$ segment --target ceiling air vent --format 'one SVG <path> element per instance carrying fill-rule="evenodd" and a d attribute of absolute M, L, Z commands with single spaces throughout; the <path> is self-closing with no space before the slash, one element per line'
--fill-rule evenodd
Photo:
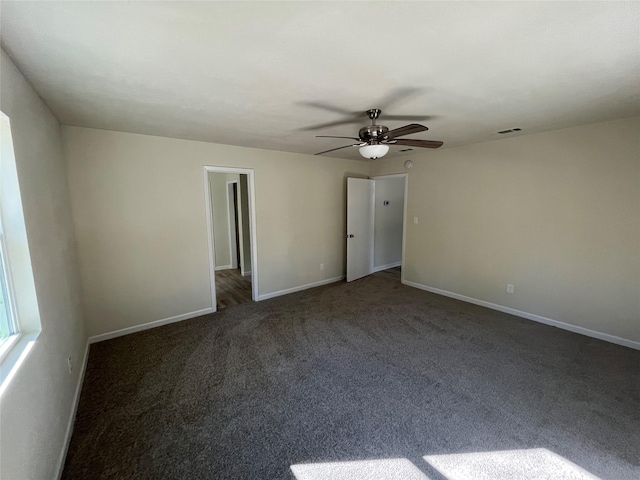
<path fill-rule="evenodd" d="M 414 150 L 411 148 L 405 148 L 407 149 L 402 149 L 398 151 L 400 152 L 406 152 Z"/>
<path fill-rule="evenodd" d="M 521 131 L 521 128 L 514 128 L 510 129 L 497 132 L 499 134 L 504 134 L 516 132 Z"/>

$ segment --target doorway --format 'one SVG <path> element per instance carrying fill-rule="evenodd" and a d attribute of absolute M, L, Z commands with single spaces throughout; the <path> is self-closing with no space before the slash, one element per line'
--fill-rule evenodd
<path fill-rule="evenodd" d="M 212 306 L 215 311 L 254 300 L 257 296 L 256 273 L 255 222 L 253 170 L 222 167 L 205 167 L 205 181 L 210 263 Z"/>
<path fill-rule="evenodd" d="M 407 185 L 408 177 L 406 173 L 372 177 L 368 179 L 349 178 L 347 186 L 347 281 L 352 281 L 377 272 L 386 276 L 391 276 L 401 280 L 401 270 L 404 260 L 406 221 Z"/>

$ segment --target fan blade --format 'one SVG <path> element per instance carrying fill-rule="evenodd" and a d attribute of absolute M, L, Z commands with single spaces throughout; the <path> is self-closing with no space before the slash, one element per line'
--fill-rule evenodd
<path fill-rule="evenodd" d="M 391 144 L 396 145 L 410 146 L 426 148 L 438 148 L 443 145 L 443 141 L 437 141 L 414 139 L 396 139 L 391 142 Z"/>
<path fill-rule="evenodd" d="M 392 90 L 386 95 L 376 103 L 376 108 L 379 108 L 384 111 L 390 107 L 390 106 L 398 104 L 402 101 L 409 97 L 414 96 L 418 94 L 425 89 L 418 87 L 401 87 Z"/>
<path fill-rule="evenodd" d="M 415 121 L 421 121 L 432 120 L 437 118 L 437 116 L 419 115 L 385 115 L 384 112 L 381 116 L 382 120 L 392 120 Z"/>
<path fill-rule="evenodd" d="M 357 137 L 338 136 L 319 135 L 316 135 L 316 138 L 333 138 L 348 139 L 352 140 L 361 141 L 361 139 Z"/>
<path fill-rule="evenodd" d="M 321 152 L 314 154 L 315 155 L 321 155 L 327 153 L 345 148 L 358 146 L 361 144 L 351 144 L 353 145 L 348 145 L 332 149 Z"/>
<path fill-rule="evenodd" d="M 351 124 L 362 123 L 362 121 L 358 119 L 352 118 L 354 119 L 347 119 L 331 122 L 303 127 L 298 130 L 302 131 L 306 131 L 317 130 L 331 127 L 340 125 Z"/>
<path fill-rule="evenodd" d="M 362 117 L 362 111 L 351 111 L 325 103 L 321 102 L 298 102 L 298 105 L 306 106 L 326 110 L 332 112 L 341 114 L 347 116 L 357 116 Z"/>
<path fill-rule="evenodd" d="M 397 128 L 398 129 L 391 130 L 384 134 L 385 139 L 389 140 L 394 138 L 400 136 L 422 132 L 428 130 L 428 127 L 418 124 L 410 124 L 405 126 Z"/>

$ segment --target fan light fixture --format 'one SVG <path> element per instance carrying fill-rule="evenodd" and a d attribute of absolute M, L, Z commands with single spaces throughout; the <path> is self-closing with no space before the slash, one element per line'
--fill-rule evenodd
<path fill-rule="evenodd" d="M 359 148 L 359 153 L 365 158 L 369 159 L 373 159 L 380 158 L 386 155 L 389 150 L 389 146 L 382 144 L 373 144 L 369 145 L 366 145 Z"/>

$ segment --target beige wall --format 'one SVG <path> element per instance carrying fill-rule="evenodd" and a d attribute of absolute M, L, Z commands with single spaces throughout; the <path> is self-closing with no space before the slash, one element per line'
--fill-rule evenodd
<path fill-rule="evenodd" d="M 212 165 L 254 168 L 256 177 L 259 291 L 261 295 L 341 276 L 344 270 L 344 177 L 404 173 L 403 162 L 412 157 L 416 166 L 409 171 L 408 220 L 419 216 L 419 225 L 407 221 L 406 280 L 627 339 L 640 340 L 640 215 L 639 118 L 518 137 L 367 163 L 221 145 L 63 126 L 86 303 L 88 332 L 95 335 L 210 307 L 202 165 Z M 515 284 L 515 294 L 506 294 L 506 283 Z"/>
<path fill-rule="evenodd" d="M 25 221 L 41 321 L 42 331 L 27 357 L 0 400 L 0 477 L 4 479 L 51 479 L 57 476 L 58 463 L 65 445 L 65 437 L 74 405 L 76 388 L 86 345 L 81 308 L 80 285 L 68 187 L 59 124 L 8 57 L 2 51 L 0 73 L 1 77 L 0 108 L 10 119 Z M 67 359 L 71 355 L 75 368 L 71 375 L 67 370 Z"/>
<path fill-rule="evenodd" d="M 349 175 L 365 176 L 370 166 L 364 161 L 338 159 L 132 134 L 63 126 L 64 142 L 68 159 L 69 179 L 85 300 L 86 325 L 89 335 L 96 335 L 211 307 L 203 165 L 252 168 L 255 172 L 258 270 L 258 293 L 262 295 L 341 276 L 345 267 L 345 178 Z"/>
<path fill-rule="evenodd" d="M 505 139 L 485 143 L 426 152 L 422 154 L 372 162 L 372 175 L 404 172 L 403 162 L 412 157 L 415 167 L 409 171 L 408 217 L 404 275 L 407 280 L 631 340 L 640 341 L 640 117 Z M 515 293 L 506 294 L 506 283 L 514 283 Z M 420 218 L 418 226 L 412 223 L 413 216 Z"/>

